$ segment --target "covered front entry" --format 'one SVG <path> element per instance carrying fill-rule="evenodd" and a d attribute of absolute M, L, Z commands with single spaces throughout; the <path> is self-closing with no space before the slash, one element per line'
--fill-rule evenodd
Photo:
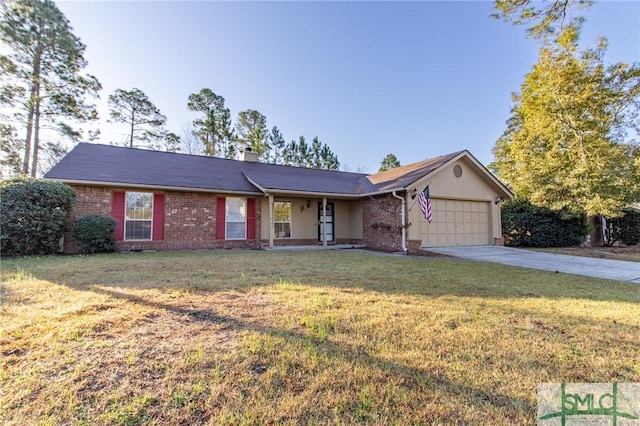
<path fill-rule="evenodd" d="M 454 246 L 485 245 L 491 244 L 490 213 L 490 207 L 489 202 L 483 201 L 457 200 L 432 198 L 432 222 L 428 223 L 423 217 L 420 221 L 420 236 L 423 247 Z"/>
<path fill-rule="evenodd" d="M 323 203 L 319 201 L 318 206 L 318 242 L 324 242 L 324 226 L 326 223 L 326 232 L 327 242 L 335 242 L 334 227 L 334 202 L 327 202 L 326 207 L 326 216 L 324 221 L 323 218 Z"/>

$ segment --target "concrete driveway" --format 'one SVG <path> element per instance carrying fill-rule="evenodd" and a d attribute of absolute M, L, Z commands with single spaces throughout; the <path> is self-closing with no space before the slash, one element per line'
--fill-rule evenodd
<path fill-rule="evenodd" d="M 541 252 L 507 247 L 489 246 L 460 246 L 456 247 L 449 247 L 427 248 L 428 251 L 451 256 L 463 259 L 490 262 L 550 271 L 555 271 L 572 274 L 631 282 L 640 284 L 640 263 L 636 262 L 591 258 Z"/>

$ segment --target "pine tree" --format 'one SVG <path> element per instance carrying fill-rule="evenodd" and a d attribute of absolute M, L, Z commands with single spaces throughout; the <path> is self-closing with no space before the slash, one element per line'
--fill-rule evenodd
<path fill-rule="evenodd" d="M 166 133 L 164 126 L 166 122 L 166 117 L 160 113 L 159 109 L 153 104 L 142 90 L 135 88 L 129 91 L 120 89 L 116 89 L 113 94 L 109 96 L 109 106 L 111 119 L 115 122 L 124 123 L 129 126 L 128 144 L 130 148 L 136 145 L 151 146 L 157 143 L 162 143 L 162 140 Z"/>
<path fill-rule="evenodd" d="M 34 177 L 39 170 L 39 156 L 41 149 L 41 130 L 45 124 L 64 132 L 69 125 L 65 120 L 84 122 L 98 118 L 95 106 L 86 102 L 86 98 L 97 97 L 101 86 L 96 78 L 82 73 L 87 64 L 84 58 L 85 45 L 73 33 L 68 21 L 52 0 L 7 0 L 1 2 L 2 16 L 0 22 L 0 40 L 6 45 L 8 53 L 0 55 L 0 73 L 3 77 L 3 83 L 0 89 L 0 102 L 17 111 L 14 118 L 25 133 L 22 150 L 21 172 Z"/>

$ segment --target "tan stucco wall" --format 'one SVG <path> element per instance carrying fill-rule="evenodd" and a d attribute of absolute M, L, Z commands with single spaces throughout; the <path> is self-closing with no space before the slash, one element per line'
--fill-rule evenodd
<path fill-rule="evenodd" d="M 502 238 L 500 211 L 500 204 L 496 205 L 495 200 L 498 195 L 504 198 L 508 196 L 492 182 L 483 172 L 479 171 L 474 163 L 464 157 L 445 167 L 437 173 L 419 181 L 413 186 L 408 189 L 408 205 L 410 209 L 408 213 L 408 222 L 416 225 L 408 226 L 408 239 L 416 240 L 420 239 L 420 223 L 425 221 L 416 199 L 411 199 L 410 195 L 414 188 L 419 192 L 423 191 L 426 185 L 429 184 L 431 198 L 449 200 L 467 200 L 488 202 L 490 213 L 489 233 L 490 237 L 486 244 L 492 244 L 494 238 Z M 454 176 L 454 166 L 459 164 L 462 168 L 462 174 L 459 178 Z"/>
<path fill-rule="evenodd" d="M 322 199 L 306 198 L 278 197 L 274 195 L 274 201 L 291 201 L 291 239 L 318 239 L 318 203 L 322 203 Z M 334 218 L 335 227 L 334 232 L 334 239 L 362 239 L 362 201 L 338 200 L 334 200 L 328 199 L 327 202 L 333 202 L 335 207 Z M 268 196 L 261 200 L 262 217 L 261 226 L 261 239 L 269 239 L 269 207 Z M 311 200 L 311 206 L 307 209 L 307 200 Z"/>

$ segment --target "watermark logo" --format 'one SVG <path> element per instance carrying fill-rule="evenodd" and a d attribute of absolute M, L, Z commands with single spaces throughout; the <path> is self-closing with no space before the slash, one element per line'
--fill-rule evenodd
<path fill-rule="evenodd" d="M 538 425 L 543 426 L 562 425 L 601 425 L 624 426 L 631 425 L 640 426 L 640 383 L 545 383 L 538 385 L 537 391 L 538 399 Z"/>

